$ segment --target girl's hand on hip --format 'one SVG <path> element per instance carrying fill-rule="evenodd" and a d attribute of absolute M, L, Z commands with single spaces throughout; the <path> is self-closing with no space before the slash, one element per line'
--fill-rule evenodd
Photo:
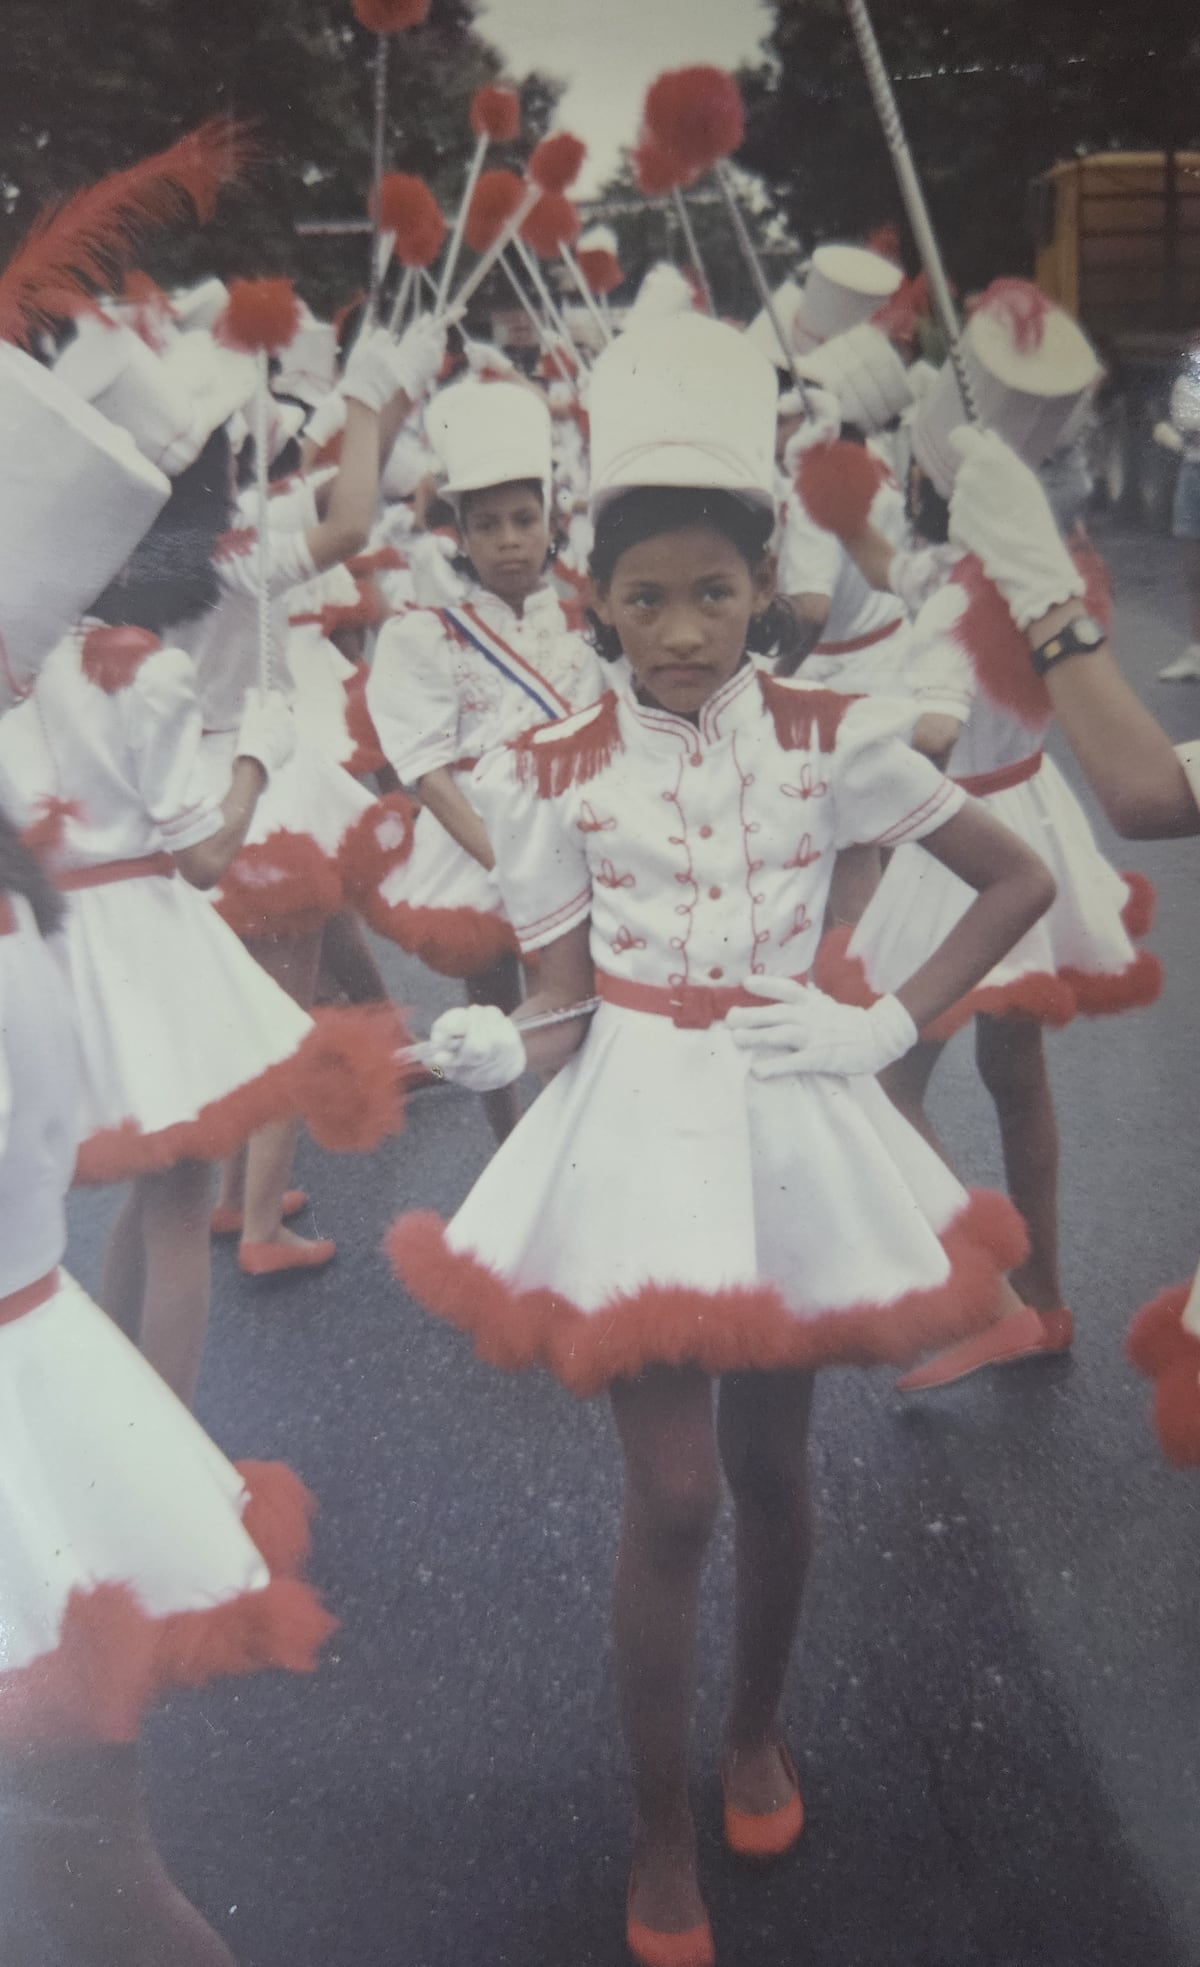
<path fill-rule="evenodd" d="M 910 1050 L 919 1035 L 912 1018 L 895 996 L 883 996 L 869 1010 L 843 1004 L 814 987 L 786 978 L 749 978 L 746 988 L 766 1000 L 761 1007 L 735 1007 L 725 1020 L 736 1045 L 754 1054 L 750 1070 L 756 1078 L 771 1078 L 790 1073 L 842 1076 L 875 1075 Z"/>

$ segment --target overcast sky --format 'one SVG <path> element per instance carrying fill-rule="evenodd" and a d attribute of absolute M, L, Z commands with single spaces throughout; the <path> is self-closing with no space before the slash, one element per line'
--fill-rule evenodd
<path fill-rule="evenodd" d="M 646 85 L 660 71 L 703 61 L 730 68 L 754 54 L 773 17 L 767 0 L 483 0 L 477 19 L 478 28 L 498 48 L 517 79 L 534 67 L 567 83 L 559 108 L 559 123 L 585 140 L 590 152 L 576 189 L 584 196 L 593 191 L 618 164 L 620 147 L 634 140 Z"/>

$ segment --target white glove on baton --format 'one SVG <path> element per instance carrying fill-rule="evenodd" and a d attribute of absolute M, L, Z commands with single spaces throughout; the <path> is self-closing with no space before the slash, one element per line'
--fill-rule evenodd
<path fill-rule="evenodd" d="M 259 763 L 268 779 L 291 759 L 296 745 L 295 719 L 290 702 L 281 692 L 254 687 L 247 690 L 235 746 L 235 757 L 248 757 Z"/>
<path fill-rule="evenodd" d="M 806 391 L 807 411 L 796 393 L 792 392 L 780 399 L 779 412 L 784 415 L 793 414 L 788 397 L 793 397 L 797 407 L 805 416 L 805 420 L 788 440 L 783 457 L 784 469 L 790 479 L 794 479 L 801 455 L 809 449 L 836 441 L 840 436 L 842 420 L 841 408 L 837 398 L 830 390 L 811 385 Z"/>
<path fill-rule="evenodd" d="M 425 1063 L 451 1081 L 475 1092 L 488 1092 L 508 1086 L 521 1076 L 527 1064 L 524 1044 L 514 1023 L 496 1006 L 474 1005 L 445 1012 L 434 1021 L 424 1053 Z"/>
<path fill-rule="evenodd" d="M 725 1019 L 735 1045 L 755 1054 L 750 1070 L 756 1078 L 773 1078 L 789 1073 L 846 1076 L 874 1075 L 907 1053 L 920 1036 L 912 1018 L 895 996 L 884 996 L 868 1009 L 842 1004 L 815 987 L 782 977 L 753 977 L 745 987 L 766 1000 L 761 1008 L 735 1007 Z"/>
<path fill-rule="evenodd" d="M 1085 584 L 1062 540 L 1042 486 L 1036 476 L 996 433 L 964 426 L 951 433 L 950 441 L 962 456 L 949 506 L 949 537 L 978 556 L 986 573 L 1006 600 L 1017 627 L 1023 631 L 1055 605 L 1084 596 Z"/>
<path fill-rule="evenodd" d="M 340 386 L 342 395 L 360 403 L 377 415 L 402 386 L 396 374 L 397 343 L 385 328 L 377 326 L 361 333 L 347 360 Z"/>
<path fill-rule="evenodd" d="M 408 327 L 398 343 L 393 345 L 392 366 L 393 390 L 402 389 L 414 403 L 439 376 L 446 352 L 446 322 L 431 315 L 422 315 Z"/>

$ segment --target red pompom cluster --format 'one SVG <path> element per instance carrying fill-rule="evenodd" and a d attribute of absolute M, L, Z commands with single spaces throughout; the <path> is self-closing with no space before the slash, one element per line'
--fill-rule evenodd
<path fill-rule="evenodd" d="M 815 524 L 844 540 L 859 537 L 867 525 L 872 504 L 887 474 L 884 465 L 861 445 L 840 441 L 813 447 L 802 452 L 796 474 L 796 488 L 806 512 Z"/>
<path fill-rule="evenodd" d="M 1200 1340 L 1182 1323 L 1191 1288 L 1185 1283 L 1171 1287 L 1139 1311 L 1128 1333 L 1125 1351 L 1130 1364 L 1154 1383 L 1154 1427 L 1164 1458 L 1176 1467 L 1200 1466 Z"/>
<path fill-rule="evenodd" d="M 541 259 L 557 258 L 562 247 L 571 245 L 578 236 L 582 226 L 576 209 L 568 198 L 558 193 L 544 192 L 523 222 L 519 232 L 526 243 Z"/>
<path fill-rule="evenodd" d="M 565 130 L 544 138 L 538 143 L 530 157 L 527 169 L 529 178 L 546 193 L 563 193 L 577 178 L 586 156 L 586 146 L 575 136 Z"/>
<path fill-rule="evenodd" d="M 446 227 L 442 213 L 432 192 L 422 179 L 414 175 L 396 172 L 385 175 L 380 185 L 379 222 L 382 230 L 393 234 L 395 256 L 406 266 L 427 267 L 436 258 L 445 238 Z"/>
<path fill-rule="evenodd" d="M 734 77 L 713 66 L 697 65 L 663 73 L 650 86 L 645 99 L 643 115 L 644 135 L 678 164 L 687 178 L 694 178 L 737 150 L 744 140 L 744 111 L 740 91 Z"/>
<path fill-rule="evenodd" d="M 217 338 L 229 346 L 248 352 L 266 351 L 274 355 L 290 344 L 299 329 L 301 317 L 300 304 L 290 281 L 282 277 L 255 280 L 234 279 L 230 284 L 228 302 L 215 330 Z"/>
<path fill-rule="evenodd" d="M 486 252 L 523 202 L 524 192 L 522 181 L 511 171 L 497 169 L 482 173 L 477 182 L 465 221 L 464 236 L 470 249 L 479 254 Z"/>
<path fill-rule="evenodd" d="M 578 264 L 592 294 L 607 295 L 621 285 L 625 276 L 618 260 L 611 252 L 601 248 L 590 249 L 584 248 L 578 254 Z"/>
<path fill-rule="evenodd" d="M 520 100 L 516 91 L 496 84 L 485 84 L 476 91 L 470 106 L 470 124 L 473 134 L 478 138 L 487 137 L 491 143 L 506 143 L 515 140 L 520 130 Z"/>
<path fill-rule="evenodd" d="M 423 24 L 428 17 L 430 0 L 351 0 L 354 16 L 365 29 L 376 34 L 388 34 L 407 30 Z"/>

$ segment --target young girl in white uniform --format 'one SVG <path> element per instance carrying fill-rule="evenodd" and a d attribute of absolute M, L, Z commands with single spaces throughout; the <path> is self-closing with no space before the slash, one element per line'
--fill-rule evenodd
<path fill-rule="evenodd" d="M 410 610 L 387 625 L 378 640 L 367 690 L 369 708 L 388 762 L 421 802 L 411 857 L 380 884 L 368 915 L 374 926 L 444 974 L 466 978 L 470 1000 L 513 1009 L 520 991 L 515 941 L 494 872 L 494 854 L 469 785 L 478 758 L 535 723 L 568 715 L 599 696 L 604 684 L 594 650 L 566 627 L 562 606 L 544 577 L 550 542 L 550 418 L 537 392 L 521 384 L 471 382 L 443 391 L 427 413 L 427 431 L 447 471 L 446 495 L 456 503 L 463 545 L 476 573 L 460 606 Z M 489 1118 L 502 1139 L 516 1118 L 515 1092 L 507 1089 L 488 1095 Z"/>
<path fill-rule="evenodd" d="M 1002 1271 L 1022 1250 L 1019 1225 L 1001 1197 L 969 1197 L 868 1076 L 913 1044 L 919 1027 L 969 987 L 1047 906 L 1052 888 L 1041 864 L 910 748 L 904 704 L 861 702 L 771 677 L 746 654 L 769 639 L 775 382 L 761 354 L 722 325 L 697 317 L 625 335 L 596 363 L 590 392 L 597 529 L 592 576 L 613 685 L 595 707 L 522 736 L 481 764 L 471 789 L 496 852 L 499 883 L 522 946 L 538 955 L 539 987 L 528 1013 L 601 997 L 596 1015 L 521 1039 L 519 1025 L 484 1007 L 445 1014 L 433 1027 L 439 1066 L 479 1089 L 511 1082 L 527 1064 L 560 1070 L 446 1229 L 434 1217 L 402 1217 L 389 1238 L 397 1272 L 422 1302 L 472 1333 L 483 1356 L 507 1367 L 543 1363 L 580 1395 L 608 1389 L 625 1458 L 626 1499 L 615 1594 L 617 1672 L 639 1815 L 626 1930 L 633 1955 L 649 1967 L 707 1967 L 715 1953 L 699 1887 L 686 1773 L 698 1591 L 724 1467 L 737 1506 L 739 1566 L 734 1692 L 724 1740 L 725 1834 L 735 1850 L 776 1856 L 795 1842 L 804 1816 L 778 1714 L 810 1543 L 805 1438 L 815 1366 L 909 1358 L 934 1335 L 974 1330 L 994 1316 Z M 833 1004 L 808 986 L 836 849 L 859 840 L 919 841 L 977 887 L 977 904 L 903 990 L 868 1012 Z"/>
<path fill-rule="evenodd" d="M 225 1945 L 171 1882 L 153 1845 L 140 1792 L 136 1744 L 144 1712 L 171 1689 L 270 1667 L 309 1671 L 333 1623 L 296 1574 L 307 1545 L 308 1498 L 296 1478 L 279 1465 L 230 1466 L 160 1378 L 60 1266 L 65 1240 L 64 1199 L 76 1157 L 79 1079 L 72 994 L 48 943 L 62 906 L 0 812 L 0 1792 L 9 1878 L 0 1925 L 33 1920 L 76 1967 L 233 1967 Z M 180 925 L 167 908 L 138 926 L 171 935 Z M 142 939 L 138 958 L 156 962 Z"/>

